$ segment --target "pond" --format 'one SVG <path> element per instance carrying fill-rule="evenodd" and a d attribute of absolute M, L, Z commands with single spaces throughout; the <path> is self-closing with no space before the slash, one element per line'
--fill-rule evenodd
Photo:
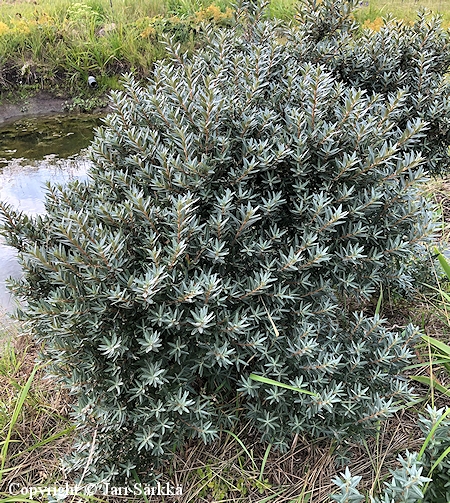
<path fill-rule="evenodd" d="M 100 124 L 101 116 L 55 116 L 43 118 L 23 120 L 0 128 L 0 200 L 8 203 L 19 210 L 31 216 L 44 213 L 45 182 L 64 183 L 71 179 L 86 179 L 90 163 L 86 155 L 86 149 L 94 136 L 94 128 Z M 15 302 L 5 285 L 8 277 L 20 277 L 21 272 L 15 250 L 5 244 L 4 238 L 0 236 L 0 310 L 14 311 Z"/>

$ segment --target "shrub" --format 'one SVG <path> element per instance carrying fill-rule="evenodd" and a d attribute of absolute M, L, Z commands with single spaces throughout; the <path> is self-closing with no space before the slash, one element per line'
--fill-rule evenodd
<path fill-rule="evenodd" d="M 2 204 L 7 241 L 19 250 L 25 275 L 13 288 L 27 304 L 20 314 L 44 348 L 43 357 L 77 399 L 74 416 L 81 429 L 71 466 L 86 470 L 87 457 L 94 481 L 127 476 L 135 466 L 143 471 L 190 436 L 212 441 L 220 428 L 234 423 L 238 410 L 252 420 L 263 440 L 286 449 L 293 433 L 339 438 L 366 433 L 373 423 L 392 414 L 411 393 L 399 374 L 412 355 L 410 344 L 418 334 L 414 326 L 395 333 L 378 317 L 360 313 L 363 302 L 377 296 L 381 286 L 402 292 L 412 284 L 412 273 L 422 249 L 433 233 L 432 210 L 416 189 L 426 169 L 447 169 L 448 156 L 435 154 L 448 136 L 448 92 L 440 50 L 448 41 L 435 22 L 406 27 L 387 25 L 379 32 L 358 34 L 345 1 L 324 0 L 318 7 L 311 3 L 292 27 L 264 19 L 252 3 L 238 13 L 234 29 L 209 31 L 209 47 L 190 57 L 173 50 L 171 60 L 159 63 L 145 88 L 128 75 L 124 81 L 124 91 L 111 94 L 113 110 L 97 133 L 90 152 L 94 163 L 88 183 L 71 182 L 67 187 L 48 186 L 45 216 L 31 219 Z M 314 392 L 309 395 L 250 379 L 250 373 Z M 437 53 L 428 63 L 412 55 L 411 39 L 428 54 Z"/>
<path fill-rule="evenodd" d="M 419 453 L 409 453 L 407 450 L 404 456 L 398 455 L 398 467 L 390 471 L 391 478 L 390 482 L 384 481 L 383 490 L 376 496 L 362 494 L 357 487 L 362 478 L 361 476 L 352 476 L 348 468 L 332 481 L 338 486 L 339 491 L 330 497 L 334 502 L 361 503 L 368 500 L 372 503 L 396 502 L 401 503 L 443 503 L 449 501 L 450 493 L 448 486 L 450 468 L 447 458 L 450 451 L 449 432 L 450 422 L 447 418 L 450 411 L 427 406 L 425 415 L 419 415 L 419 427 L 426 437 Z"/>
<path fill-rule="evenodd" d="M 363 477 L 359 476 L 352 476 L 347 466 L 345 472 L 340 474 L 340 477 L 336 477 L 333 481 L 338 487 L 339 491 L 331 496 L 331 500 L 340 503 L 362 503 L 366 501 L 370 501 L 370 503 L 421 503 L 423 500 L 423 488 L 430 479 L 422 474 L 424 468 L 418 457 L 417 453 L 411 453 L 406 451 L 405 455 L 398 454 L 397 460 L 399 467 L 394 470 L 390 470 L 391 480 L 388 482 L 384 481 L 383 488 L 380 494 L 374 497 L 370 493 L 365 495 L 360 492 L 357 487 Z"/>

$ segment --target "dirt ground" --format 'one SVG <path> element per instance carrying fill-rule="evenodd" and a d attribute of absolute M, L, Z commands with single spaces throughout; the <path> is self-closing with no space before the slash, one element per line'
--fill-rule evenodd
<path fill-rule="evenodd" d="M 45 115 L 60 114 L 64 111 L 64 105 L 67 103 L 67 99 L 54 97 L 47 93 L 40 93 L 36 95 L 25 99 L 21 102 L 15 103 L 0 103 L 0 126 L 23 118 L 39 116 Z"/>

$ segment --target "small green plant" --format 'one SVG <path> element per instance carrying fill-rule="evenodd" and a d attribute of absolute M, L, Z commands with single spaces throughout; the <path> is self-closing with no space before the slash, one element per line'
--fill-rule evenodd
<path fill-rule="evenodd" d="M 99 95 L 99 96 L 85 98 L 81 97 L 74 97 L 71 101 L 67 101 L 64 105 L 64 110 L 71 112 L 91 112 L 97 108 L 105 107 L 108 103 L 103 96 Z"/>
<path fill-rule="evenodd" d="M 442 385 L 436 376 L 438 368 L 443 370 L 447 378 L 450 377 L 450 346 L 441 340 L 427 335 L 422 335 L 421 337 L 425 344 L 421 345 L 423 355 L 424 363 L 414 365 L 410 368 L 418 368 L 423 367 L 429 369 L 429 376 L 417 375 L 411 377 L 412 380 L 428 385 L 431 389 L 433 401 L 434 399 L 434 389 L 445 395 L 450 397 L 450 387 Z M 450 305 L 450 296 L 443 286 L 439 276 L 437 276 L 438 287 L 429 286 L 430 290 L 437 292 L 437 303 L 435 307 L 437 316 L 446 327 L 450 329 L 450 319 L 449 315 Z M 450 265 L 444 255 L 435 248 L 435 256 L 438 260 L 445 278 L 450 281 Z"/>
<path fill-rule="evenodd" d="M 417 453 L 412 453 L 406 452 L 405 456 L 399 455 L 397 459 L 400 467 L 390 472 L 392 477 L 389 482 L 385 482 L 383 491 L 379 495 L 367 497 L 359 491 L 358 486 L 362 478 L 361 476 L 352 476 L 350 471 L 347 467 L 345 472 L 340 474 L 340 477 L 336 477 L 333 481 L 338 487 L 339 491 L 331 496 L 332 500 L 338 503 L 362 503 L 366 501 L 373 503 L 395 502 L 396 503 L 419 503 L 424 499 L 423 491 L 424 485 L 431 480 L 422 475 L 423 469 L 422 463 L 417 458 Z"/>

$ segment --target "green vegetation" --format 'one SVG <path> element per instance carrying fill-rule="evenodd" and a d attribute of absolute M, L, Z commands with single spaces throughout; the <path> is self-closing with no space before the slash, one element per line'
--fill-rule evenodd
<path fill-rule="evenodd" d="M 447 142 L 450 87 L 444 77 L 450 62 L 446 34 L 422 17 L 414 27 L 391 25 L 360 37 L 344 3 L 340 17 L 332 1 L 304 7 L 299 25 L 291 29 L 260 19 L 261 13 L 243 12 L 234 30 L 204 29 L 209 45 L 189 58 L 173 45 L 171 59 L 158 64 L 146 88 L 129 75 L 124 81 L 125 92 L 112 93 L 113 111 L 92 144 L 91 184 L 71 183 L 64 189 L 51 188 L 44 218 L 30 219 L 0 203 L 7 241 L 23 253 L 25 280 L 16 282 L 16 292 L 28 302 L 23 314 L 38 341 L 45 344 L 43 358 L 77 398 L 75 414 L 81 439 L 72 459 L 74 468 L 89 473 L 93 481 L 124 479 L 136 466 L 140 476 L 191 437 L 212 443 L 220 430 L 236 423 L 234 400 L 239 396 L 243 415 L 254 424 L 262 440 L 285 452 L 295 434 L 344 440 L 366 434 L 381 420 L 390 416 L 412 396 L 399 374 L 412 357 L 411 345 L 417 338 L 417 329 L 410 324 L 400 331 L 389 330 L 377 315 L 365 315 L 362 310 L 382 287 L 398 295 L 409 291 L 425 245 L 433 240 L 432 206 L 417 191 L 425 170 L 447 172 L 450 160 L 441 146 Z M 345 36 L 339 52 L 330 57 L 330 50 Z M 94 435 L 85 410 L 97 425 Z"/>
<path fill-rule="evenodd" d="M 368 435 L 379 437 L 383 423 L 418 400 L 402 373 L 413 359 L 420 332 L 410 323 L 395 328 L 379 318 L 383 297 L 410 297 L 426 275 L 426 246 L 435 244 L 433 207 L 421 192 L 425 172 L 448 173 L 450 161 L 448 154 L 450 84 L 446 79 L 450 58 L 448 34 L 422 15 L 414 25 L 388 23 L 378 31 L 359 31 L 344 0 L 324 0 L 319 6 L 310 1 L 292 27 L 265 18 L 249 4 L 233 30 L 210 24 L 197 35 L 205 42 L 189 56 L 182 52 L 186 46 L 167 47 L 171 59 L 157 64 L 146 88 L 131 76 L 124 77 L 124 90 L 112 94 L 113 111 L 93 141 L 91 182 L 49 188 L 45 216 L 31 219 L 0 203 L 6 240 L 20 252 L 25 277 L 15 282 L 14 290 L 28 305 L 18 314 L 41 347 L 40 362 L 72 392 L 74 421 L 78 424 L 76 442 L 67 461 L 82 481 L 100 484 L 136 479 L 149 483 L 151 470 L 169 466 L 188 441 L 232 442 L 246 470 L 254 473 L 246 483 L 233 475 L 220 481 L 209 462 L 196 473 L 201 498 L 211 489 L 215 499 L 260 492 L 269 502 L 286 489 L 275 489 L 266 472 L 273 451 L 282 456 L 298 441 L 325 442 L 329 453 L 345 463 L 352 443 L 363 440 L 369 453 Z M 446 444 L 435 441 L 442 412 L 429 409 L 427 449 L 402 456 L 382 499 L 413 502 L 421 499 L 430 475 L 445 468 Z M 35 367 L 18 394 L 3 444 L 1 469 L 5 469 L 16 424 L 36 372 Z M 246 438 L 235 432 L 247 422 L 264 449 L 257 462 Z M 346 470 L 336 499 L 347 502 L 349 486 L 355 489 L 360 477 Z M 383 491 L 379 478 L 384 460 L 369 457 L 378 477 L 372 490 Z"/>
<path fill-rule="evenodd" d="M 195 31 L 202 21 L 211 21 L 219 25 L 229 24 L 232 16 L 230 9 L 207 5 L 204 9 L 201 3 L 173 2 L 166 4 L 150 0 L 145 2 L 73 2 L 63 1 L 55 2 L 2 4 L 0 19 L 0 88 L 5 92 L 20 85 L 35 89 L 47 89 L 64 94 L 85 95 L 88 74 L 96 75 L 99 86 L 97 93 L 102 93 L 118 86 L 120 74 L 132 70 L 142 77 L 148 75 L 154 62 L 165 55 L 163 40 L 165 36 L 172 36 L 188 49 L 194 47 Z"/>
<path fill-rule="evenodd" d="M 398 19 L 402 19 L 409 22 L 414 22 L 418 10 L 423 9 L 442 15 L 444 27 L 450 28 L 450 8 L 447 0 L 392 0 L 388 1 L 384 0 L 360 0 L 360 6 L 354 15 L 359 21 L 363 22 L 367 20 L 372 21 L 390 15 Z"/>
<path fill-rule="evenodd" d="M 200 24 L 205 21 L 212 22 L 219 26 L 230 25 L 233 14 L 231 0 L 138 0 L 87 0 L 76 2 L 65 0 L 38 0 L 34 2 L 20 1 L 2 3 L 0 13 L 0 98 L 14 99 L 18 87 L 30 92 L 42 89 L 51 90 L 54 94 L 82 98 L 88 98 L 120 87 L 120 75 L 130 71 L 143 78 L 149 76 L 155 61 L 165 56 L 164 38 L 171 35 L 189 51 L 202 42 Z M 383 0 L 365 0 L 355 12 L 355 17 L 361 22 L 367 21 L 372 28 L 379 29 L 382 17 L 391 12 L 398 17 L 412 21 L 422 5 L 444 15 L 444 26 L 450 26 L 450 13 L 444 0 L 399 0 L 387 3 Z M 296 0 L 271 0 L 268 10 L 268 15 L 284 19 L 292 19 L 296 12 Z M 88 89 L 86 84 L 89 73 L 96 75 L 99 86 L 95 91 Z"/>
<path fill-rule="evenodd" d="M 68 395 L 62 390 L 55 390 L 54 383 L 44 379 L 43 368 L 35 363 L 36 350 L 33 343 L 23 336 L 19 339 L 17 331 L 18 326 L 2 315 L 0 325 L 0 340 L 1 344 L 0 365 L 0 448 L 0 501 L 28 501 L 25 497 L 13 496 L 8 489 L 11 483 L 23 486 L 40 484 L 44 485 L 55 482 L 55 474 L 60 477 L 59 460 L 69 448 L 74 428 L 67 416 Z"/>

